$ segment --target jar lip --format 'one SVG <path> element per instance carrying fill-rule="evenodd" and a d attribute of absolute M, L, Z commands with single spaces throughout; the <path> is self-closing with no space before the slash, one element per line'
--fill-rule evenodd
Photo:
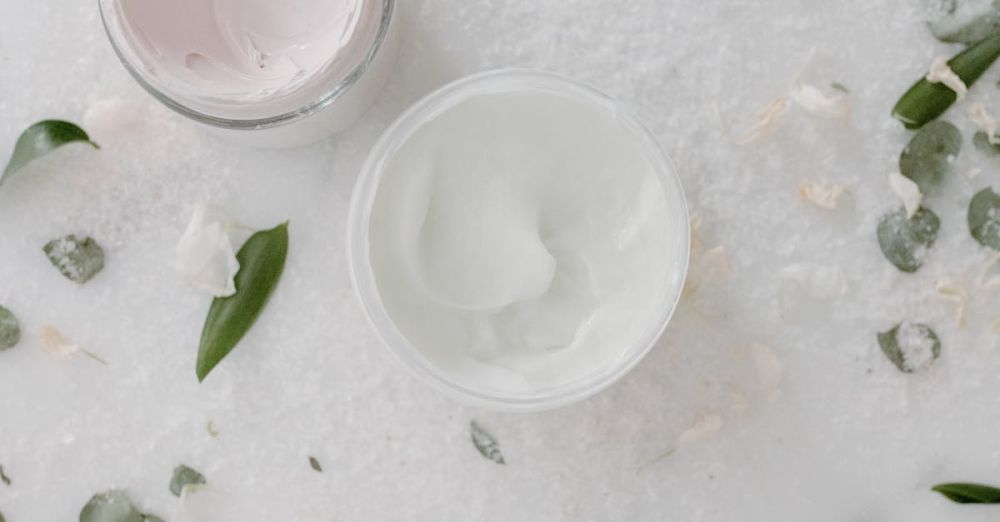
<path fill-rule="evenodd" d="M 526 412 L 552 409 L 580 401 L 609 387 L 636 366 L 661 337 L 680 300 L 689 262 L 690 232 L 686 198 L 674 164 L 649 129 L 618 101 L 609 95 L 580 81 L 558 74 L 537 69 L 507 68 L 477 73 L 447 84 L 419 100 L 392 123 L 372 148 L 363 166 L 353 192 L 348 216 L 347 245 L 348 265 L 355 292 L 367 319 L 382 343 L 396 360 L 408 368 L 421 380 L 448 396 L 465 404 L 499 411 Z M 459 384 L 445 374 L 402 334 L 384 306 L 369 259 L 371 211 L 386 162 L 423 124 L 471 96 L 509 90 L 518 82 L 525 82 L 520 86 L 538 88 L 569 95 L 611 109 L 620 120 L 632 128 L 647 149 L 665 197 L 674 207 L 673 212 L 678 221 L 676 229 L 676 275 L 672 274 L 664 284 L 661 300 L 662 307 L 634 342 L 624 346 L 621 355 L 602 369 L 575 381 L 530 395 L 493 393 Z"/>
<path fill-rule="evenodd" d="M 105 12 L 105 0 L 98 0 L 100 15 L 105 32 L 117 57 L 132 77 L 151 95 L 172 110 L 201 123 L 232 130 L 256 130 L 283 126 L 316 113 L 346 94 L 348 90 L 356 84 L 369 68 L 387 39 L 395 8 L 396 0 L 381 0 L 382 6 L 377 32 L 363 59 L 339 82 L 316 99 L 302 107 L 273 116 L 243 119 L 215 116 L 191 107 L 165 93 L 148 81 L 127 58 L 124 51 L 114 35 L 109 24 L 108 16 Z"/>

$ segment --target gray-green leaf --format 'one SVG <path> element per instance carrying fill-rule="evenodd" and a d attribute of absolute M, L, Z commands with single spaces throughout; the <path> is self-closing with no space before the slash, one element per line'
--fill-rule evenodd
<path fill-rule="evenodd" d="M 0 305 L 0 351 L 6 350 L 12 348 L 18 344 L 21 336 L 21 331 L 19 323 L 16 317 L 11 311 Z M 2 468 L 0 468 L 0 479 L 2 479 Z"/>
<path fill-rule="evenodd" d="M 985 188 L 974 195 L 970 202 L 968 213 L 968 225 L 972 236 L 981 244 L 995 250 L 1000 250 L 1000 195 L 996 194 L 991 188 Z"/>
<path fill-rule="evenodd" d="M 996 0 L 924 0 L 928 8 L 928 26 L 933 35 L 943 42 L 972 44 L 994 35 L 1000 33 L 1000 9 Z"/>
<path fill-rule="evenodd" d="M 319 462 L 315 457 L 311 456 L 309 456 L 309 463 L 313 470 L 314 470 L 321 473 L 323 471 L 322 467 Z"/>
<path fill-rule="evenodd" d="M 143 514 L 144 522 L 165 522 L 163 519 L 157 516 L 151 514 L 145 513 Z"/>
<path fill-rule="evenodd" d="M 0 467 L 0 482 L 2 482 L 6 485 L 8 485 L 8 486 L 12 484 L 12 480 L 6 475 L 2 466 L 1 464 Z"/>
<path fill-rule="evenodd" d="M 11 174 L 31 161 L 48 153 L 65 144 L 76 142 L 84 142 L 97 149 L 101 148 L 90 139 L 86 132 L 78 126 L 70 122 L 58 120 L 43 120 L 32 125 L 22 132 L 16 143 L 11 157 L 0 178 L 0 184 Z"/>
<path fill-rule="evenodd" d="M 982 153 L 988 155 L 996 155 L 1000 154 L 1000 144 L 994 144 L 990 142 L 989 137 L 985 132 L 979 131 L 973 135 L 973 144 L 976 149 Z"/>
<path fill-rule="evenodd" d="M 1000 489 L 990 486 L 972 483 L 948 483 L 934 486 L 932 490 L 940 493 L 949 499 L 957 503 L 968 504 L 996 504 L 1000 503 Z"/>
<path fill-rule="evenodd" d="M 96 241 L 89 237 L 81 239 L 72 234 L 48 242 L 43 248 L 43 250 L 53 265 L 67 278 L 77 283 L 82 284 L 88 281 L 103 268 L 105 259 L 103 250 Z"/>
<path fill-rule="evenodd" d="M 925 194 L 935 192 L 942 184 L 946 176 L 950 173 L 954 159 L 960 152 L 962 145 L 962 139 L 960 131 L 951 123 L 941 120 L 936 120 L 925 125 L 917 132 L 902 152 L 899 161 L 900 172 L 915 182 Z"/>
<path fill-rule="evenodd" d="M 172 478 L 169 485 L 169 489 L 174 496 L 180 496 L 184 486 L 191 485 L 206 484 L 206 479 L 202 474 L 194 469 L 182 464 L 176 467 L 173 472 Z"/>
<path fill-rule="evenodd" d="M 934 212 L 925 208 L 919 208 L 912 218 L 907 218 L 905 209 L 901 209 L 884 215 L 880 220 L 877 230 L 877 234 L 880 247 L 886 259 L 901 271 L 911 273 L 920 268 L 927 253 L 936 240 L 937 234 L 940 227 L 940 220 Z"/>
<path fill-rule="evenodd" d="M 471 440 L 475 447 L 483 457 L 496 463 L 501 465 L 506 464 L 497 440 L 474 420 L 470 422 L 471 434 Z"/>
<path fill-rule="evenodd" d="M 144 516 L 132 503 L 125 492 L 120 490 L 113 490 L 102 493 L 95 494 L 82 509 L 79 516 L 79 522 L 143 522 Z"/>
<path fill-rule="evenodd" d="M 885 332 L 877 333 L 877 339 L 883 353 L 899 370 L 905 373 L 911 373 L 927 368 L 933 361 L 939 357 L 941 350 L 941 343 L 935 332 L 926 324 L 904 322 Z"/>

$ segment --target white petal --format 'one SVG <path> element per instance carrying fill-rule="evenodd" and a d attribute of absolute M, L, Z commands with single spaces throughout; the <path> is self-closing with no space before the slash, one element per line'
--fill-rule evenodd
<path fill-rule="evenodd" d="M 908 218 L 912 217 L 916 213 L 920 206 L 923 196 L 917 184 L 908 178 L 899 173 L 894 171 L 889 174 L 889 184 L 892 190 L 903 202 Z"/>
<path fill-rule="evenodd" d="M 972 122 L 987 135 L 990 143 L 995 145 L 1000 144 L 1000 137 L 997 133 L 998 129 L 998 125 L 996 121 L 988 111 L 984 104 L 978 102 L 967 105 L 967 114 Z"/>
<path fill-rule="evenodd" d="M 797 80 L 791 91 L 791 98 L 807 112 L 816 116 L 834 119 L 848 120 L 850 114 L 849 98 L 843 93 L 835 94 L 828 96 L 814 86 Z"/>
<path fill-rule="evenodd" d="M 196 207 L 189 225 L 177 244 L 175 267 L 188 284 L 216 296 L 229 296 L 235 293 L 234 277 L 240 267 L 228 231 L 233 227 L 222 210 L 210 205 L 201 204 Z"/>
<path fill-rule="evenodd" d="M 929 83 L 941 83 L 955 92 L 959 100 L 963 99 L 968 90 L 966 85 L 957 74 L 952 71 L 947 62 L 947 58 L 943 56 L 936 56 L 933 61 L 929 71 L 925 78 Z"/>

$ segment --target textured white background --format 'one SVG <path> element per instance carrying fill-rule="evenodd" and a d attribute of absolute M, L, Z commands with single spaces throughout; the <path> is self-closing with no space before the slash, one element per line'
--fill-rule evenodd
<path fill-rule="evenodd" d="M 25 126 L 48 116 L 86 122 L 103 151 L 73 145 L 37 162 L 0 188 L 0 302 L 20 315 L 26 338 L 16 349 L 0 354 L 0 460 L 14 484 L 0 487 L 0 509 L 9 522 L 72 521 L 92 493 L 120 486 L 149 511 L 168 517 L 177 503 L 166 488 L 172 468 L 181 461 L 198 468 L 229 497 L 218 520 L 268 521 L 475 520 L 882 521 L 997 520 L 1000 508 L 955 506 L 928 490 L 945 479 L 1000 483 L 1000 371 L 994 292 L 975 290 L 968 327 L 957 329 L 951 305 L 934 296 L 933 281 L 947 275 L 966 278 L 989 257 L 965 231 L 964 212 L 972 192 L 998 180 L 998 168 L 966 145 L 947 192 L 929 203 L 943 219 L 939 243 L 918 275 L 903 275 L 882 259 L 873 232 L 879 216 L 898 205 L 884 181 L 909 135 L 887 115 L 894 101 L 938 54 L 955 52 L 925 31 L 915 0 L 629 0 L 500 1 L 402 0 L 403 46 L 398 66 L 378 104 L 351 131 L 319 145 L 285 152 L 255 152 L 217 141 L 202 129 L 156 105 L 125 73 L 105 40 L 94 0 L 1 0 L 0 5 L 0 151 L 7 151 Z M 453 404 L 416 380 L 386 355 L 360 314 L 346 273 L 344 228 L 351 187 L 369 146 L 399 112 L 438 85 L 466 74 L 500 66 L 539 66 L 578 77 L 622 99 L 652 128 L 678 165 L 706 247 L 724 245 L 732 257 L 732 273 L 707 282 L 683 303 L 662 340 L 638 368 L 607 392 L 559 411 L 525 415 L 495 414 Z M 184 287 L 170 268 L 173 250 L 194 202 L 211 199 L 257 229 L 291 219 L 291 250 L 285 277 L 258 325 L 202 386 L 194 378 L 194 356 L 208 299 Z M 728 131 L 788 88 L 814 51 L 830 55 L 838 80 L 851 88 L 854 118 L 847 127 L 790 109 L 775 136 L 752 146 L 736 146 Z M 778 272 L 791 263 L 819 263 L 844 270 L 849 293 L 816 314 L 780 314 Z M 874 334 L 905 318 L 934 325 L 945 345 L 942 356 L 928 373 L 902 375 L 879 353 Z M 108 250 L 107 269 L 83 287 L 65 280 L 48 263 L 39 248 L 50 238 L 68 233 L 91 234 Z M 36 332 L 46 322 L 111 363 L 105 367 L 83 357 L 56 363 L 39 350 Z M 803 178 L 850 185 L 848 207 L 831 213 L 802 203 L 796 193 Z M 760 386 L 748 345 L 770 346 L 785 368 L 780 391 L 773 399 Z M 477 419 L 499 438 L 508 465 L 500 467 L 480 457 L 469 442 L 469 419 Z M 722 429 L 648 466 L 704 413 L 720 415 Z M 971 93 L 995 107 L 997 70 L 990 72 Z M 948 116 L 969 136 L 967 119 L 955 109 Z M 985 171 L 972 182 L 960 173 L 973 165 Z M 308 468 L 309 454 L 323 462 L 323 475 Z M 215 439 L 206 431 L 210 419 L 221 433 Z"/>

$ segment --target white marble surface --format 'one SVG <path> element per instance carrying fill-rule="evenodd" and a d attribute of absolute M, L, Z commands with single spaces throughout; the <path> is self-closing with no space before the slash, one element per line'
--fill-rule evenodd
<path fill-rule="evenodd" d="M 744 0 L 528 1 L 403 0 L 403 51 L 384 96 L 354 129 L 328 142 L 296 150 L 257 153 L 219 142 L 194 125 L 158 106 L 125 74 L 105 40 L 93 0 L 0 1 L 0 151 L 8 151 L 24 126 L 53 116 L 86 123 L 103 150 L 69 147 L 32 165 L 0 188 L 0 302 L 20 315 L 26 338 L 16 349 L 0 354 L 0 463 L 14 482 L 0 486 L 0 510 L 9 522 L 72 521 L 93 492 L 122 487 L 146 510 L 169 518 L 178 501 L 166 490 L 172 468 L 182 462 L 201 470 L 222 495 L 216 521 L 490 520 L 879 521 L 996 520 L 1000 508 L 956 506 L 928 490 L 933 483 L 960 479 L 1000 483 L 1000 353 L 995 330 L 996 291 L 970 287 L 968 325 L 958 328 L 952 304 L 935 296 L 934 281 L 949 275 L 969 281 L 990 256 L 968 236 L 963 217 L 971 193 L 998 180 L 998 168 L 968 145 L 971 126 L 960 107 L 947 115 L 965 132 L 966 144 L 946 193 L 928 202 L 942 218 L 941 236 L 925 267 L 915 275 L 903 275 L 882 259 L 873 233 L 879 216 L 898 205 L 885 181 L 909 135 L 887 115 L 894 101 L 938 54 L 957 50 L 934 40 L 923 27 L 915 0 Z M 598 397 L 557 411 L 525 415 L 497 414 L 455 405 L 419 382 L 386 355 L 360 313 L 345 267 L 344 228 L 351 187 L 369 146 L 400 111 L 433 88 L 465 74 L 502 66 L 546 67 L 587 81 L 622 99 L 652 128 L 678 165 L 706 249 L 724 245 L 733 270 L 707 278 L 684 302 L 660 343 L 635 371 Z M 223 205 L 245 223 L 260 228 L 291 219 L 291 251 L 285 276 L 267 311 L 245 341 L 199 386 L 192 371 L 200 328 L 209 300 L 183 286 L 170 266 L 173 249 L 194 203 L 204 199 Z M 827 55 L 838 80 L 851 88 L 852 122 L 846 126 L 789 108 L 773 137 L 742 147 L 731 139 L 770 99 L 784 94 L 814 52 Z M 926 372 L 904 376 L 880 354 L 874 335 L 904 318 L 931 323 L 943 339 L 943 356 Z M 107 247 L 108 264 L 99 276 L 79 288 L 53 271 L 39 249 L 48 239 L 67 233 L 90 234 Z M 792 303 L 783 314 L 779 294 L 782 268 L 798 263 L 818 264 L 845 274 L 847 294 L 826 302 Z M 40 350 L 36 332 L 46 323 L 110 362 L 106 367 L 85 358 L 54 362 Z M 800 202 L 797 189 L 805 178 L 848 185 L 847 207 L 830 212 Z M 476 419 L 498 436 L 507 464 L 500 467 L 480 457 L 469 441 L 469 420 Z M 996 68 L 975 86 L 971 97 L 1000 108 Z M 722 422 L 718 432 L 682 437 L 698 420 Z M 692 260 L 699 275 L 712 257 L 701 253 Z M 324 464 L 322 475 L 309 468 L 309 454 Z M 961 174 L 974 166 L 984 171 L 972 181 Z"/>

